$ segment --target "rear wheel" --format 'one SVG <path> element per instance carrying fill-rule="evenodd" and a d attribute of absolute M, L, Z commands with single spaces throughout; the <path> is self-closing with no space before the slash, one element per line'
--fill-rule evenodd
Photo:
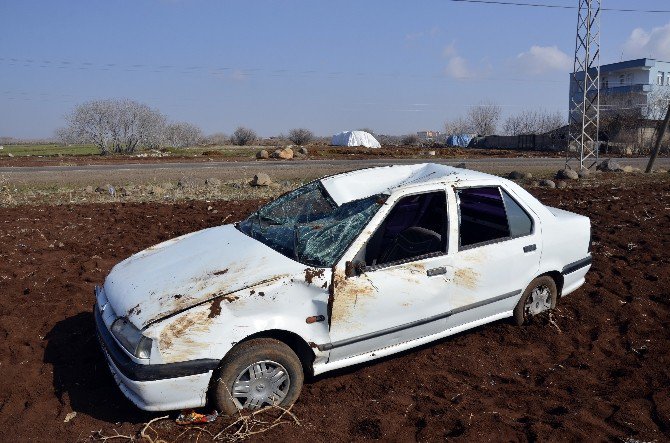
<path fill-rule="evenodd" d="M 304 378 L 301 361 L 292 349 L 283 342 L 273 339 L 254 339 L 242 343 L 235 347 L 223 360 L 214 387 L 214 395 L 216 404 L 219 410 L 227 414 L 233 414 L 242 409 L 258 409 L 266 406 L 275 405 L 287 406 L 295 402 L 301 390 Z"/>
<path fill-rule="evenodd" d="M 555 281 L 549 276 L 545 275 L 534 279 L 529 285 L 524 292 L 513 312 L 514 322 L 519 325 L 527 324 L 532 317 L 541 313 L 555 308 L 557 301 L 557 287 Z"/>

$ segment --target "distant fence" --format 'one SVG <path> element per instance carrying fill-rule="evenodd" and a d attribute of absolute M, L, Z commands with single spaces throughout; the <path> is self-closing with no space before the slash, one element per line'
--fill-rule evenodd
<path fill-rule="evenodd" d="M 545 135 L 541 135 L 529 134 L 531 135 L 507 136 L 502 136 L 492 135 L 475 139 L 471 145 L 476 148 L 493 149 L 526 150 L 529 151 L 563 151 L 567 149 L 567 140 Z"/>

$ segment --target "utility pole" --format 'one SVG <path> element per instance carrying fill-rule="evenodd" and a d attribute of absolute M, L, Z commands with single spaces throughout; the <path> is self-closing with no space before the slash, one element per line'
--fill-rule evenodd
<path fill-rule="evenodd" d="M 598 137 L 600 118 L 600 20 L 601 0 L 578 0 L 579 4 L 574 61 L 570 84 L 569 136 L 566 160 L 566 168 L 576 167 L 577 169 L 590 168 L 598 163 L 599 143 Z"/>
<path fill-rule="evenodd" d="M 645 171 L 647 174 L 652 172 L 653 165 L 659 152 L 661 144 L 670 122 L 670 103 L 669 103 L 667 112 L 658 135 L 657 139 L 652 152 L 651 153 L 649 161 Z"/>

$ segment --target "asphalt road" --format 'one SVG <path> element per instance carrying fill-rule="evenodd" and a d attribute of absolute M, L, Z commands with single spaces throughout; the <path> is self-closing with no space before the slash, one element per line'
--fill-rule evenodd
<path fill-rule="evenodd" d="M 209 170 L 272 169 L 315 168 L 322 169 L 353 169 L 364 167 L 383 166 L 397 164 L 409 164 L 429 162 L 451 165 L 462 163 L 475 169 L 508 169 L 512 168 L 553 169 L 561 169 L 565 163 L 565 158 L 488 158 L 466 159 L 442 159 L 429 157 L 425 159 L 323 160 L 261 161 L 195 162 L 119 164 L 91 165 L 14 167 L 0 167 L 0 174 L 5 173 L 11 174 L 82 172 L 141 171 L 170 170 L 188 171 L 201 170 Z M 621 164 L 645 169 L 648 158 L 622 158 L 617 160 Z M 670 158 L 663 157 L 656 160 L 655 167 L 667 169 L 670 165 Z"/>

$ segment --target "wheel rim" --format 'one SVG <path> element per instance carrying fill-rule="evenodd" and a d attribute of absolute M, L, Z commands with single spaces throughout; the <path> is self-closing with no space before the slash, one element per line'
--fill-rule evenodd
<path fill-rule="evenodd" d="M 526 318 L 530 317 L 551 309 L 551 297 L 552 299 L 551 291 L 547 285 L 540 285 L 535 288 L 528 297 L 524 306 L 524 313 Z"/>
<path fill-rule="evenodd" d="M 282 365 L 276 362 L 268 360 L 252 363 L 240 373 L 233 384 L 232 397 L 238 409 L 257 409 L 266 405 L 277 405 L 281 403 L 288 394 L 290 386 L 290 378 L 288 373 Z"/>

